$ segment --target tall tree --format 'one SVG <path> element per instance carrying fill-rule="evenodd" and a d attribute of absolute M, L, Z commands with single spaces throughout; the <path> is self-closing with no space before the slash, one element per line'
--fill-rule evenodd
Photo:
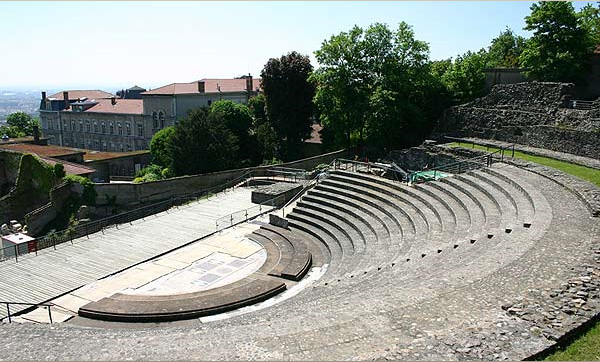
<path fill-rule="evenodd" d="M 256 142 L 262 161 L 271 160 L 278 155 L 278 148 L 277 135 L 268 119 L 266 112 L 266 100 L 264 94 L 260 94 L 249 100 L 248 105 L 253 116 L 253 120 L 251 132 Z"/>
<path fill-rule="evenodd" d="M 452 65 L 443 75 L 442 79 L 447 88 L 453 96 L 455 102 L 462 103 L 472 100 L 484 94 L 485 76 L 483 70 L 486 64 L 487 55 L 484 49 L 479 50 L 481 51 L 475 53 L 469 51 L 462 55 L 457 56 Z"/>
<path fill-rule="evenodd" d="M 24 112 L 16 112 L 9 115 L 6 120 L 8 126 L 13 127 L 15 131 L 24 135 L 29 136 L 33 136 L 33 126 L 38 125 L 39 127 L 39 122 L 28 114 Z"/>
<path fill-rule="evenodd" d="M 261 73 L 261 82 L 266 102 L 266 114 L 282 145 L 281 153 L 283 158 L 288 160 L 300 156 L 302 143 L 310 134 L 313 111 L 314 86 L 307 80 L 313 69 L 308 56 L 302 55 L 294 51 L 278 58 L 270 58 Z"/>
<path fill-rule="evenodd" d="M 519 61 L 519 57 L 525 46 L 525 38 L 521 36 L 515 35 L 511 29 L 508 28 L 499 34 L 499 36 L 493 39 L 487 53 L 487 58 L 486 67 L 517 67 L 520 65 Z"/>
<path fill-rule="evenodd" d="M 443 88 L 439 79 L 435 77 L 428 60 L 429 50 L 427 43 L 416 39 L 412 28 L 402 21 L 396 30 L 389 29 L 385 24 L 373 24 L 365 30 L 356 26 L 348 32 L 343 32 L 330 38 L 315 53 L 321 67 L 315 71 L 311 79 L 317 86 L 315 101 L 321 114 L 320 118 L 327 133 L 334 138 L 334 142 L 345 146 L 360 145 L 364 142 L 379 149 L 407 147 L 421 142 L 430 129 L 442 102 L 437 98 Z"/>
<path fill-rule="evenodd" d="M 160 130 L 154 134 L 151 140 L 149 147 L 153 158 L 152 162 L 157 165 L 164 167 L 169 167 L 172 162 L 171 145 L 174 133 L 175 133 L 175 126 L 170 126 Z"/>
<path fill-rule="evenodd" d="M 596 3 L 596 7 L 592 4 L 587 4 L 581 9 L 577 15 L 579 19 L 582 26 L 587 33 L 589 40 L 592 45 L 596 46 L 600 45 L 600 1 Z"/>
<path fill-rule="evenodd" d="M 193 109 L 188 116 L 180 120 L 175 127 L 175 131 L 172 138 L 171 146 L 172 162 L 171 167 L 172 173 L 178 176 L 218 171 L 236 167 L 238 161 L 231 155 L 236 155 L 239 149 L 238 139 L 226 125 L 221 114 L 210 112 L 206 109 Z"/>
<path fill-rule="evenodd" d="M 222 100 L 211 103 L 210 112 L 219 115 L 224 122 L 224 125 L 238 138 L 239 149 L 237 154 L 232 154 L 232 157 L 240 161 L 242 166 L 250 166 L 251 161 L 255 159 L 256 153 L 255 146 L 250 136 L 250 131 L 252 124 L 252 113 L 248 106 L 244 104 L 236 103 L 230 100 Z"/>
<path fill-rule="evenodd" d="M 526 46 L 520 57 L 521 64 L 528 69 L 527 75 L 539 80 L 550 81 L 577 82 L 586 68 L 592 46 L 586 31 L 582 26 L 571 2 L 559 1 L 542 1 L 531 5 L 531 14 L 525 18 L 526 23 L 525 30 L 533 31 L 533 36 L 527 41 Z"/>

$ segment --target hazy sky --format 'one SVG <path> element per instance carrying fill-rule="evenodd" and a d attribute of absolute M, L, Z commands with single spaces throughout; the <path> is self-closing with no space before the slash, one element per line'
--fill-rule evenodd
<path fill-rule="evenodd" d="M 0 1 L 0 89 L 15 88 L 48 89 L 77 88 L 101 88 L 111 91 L 136 84 L 148 88 L 175 82 L 188 82 L 202 78 L 232 77 L 250 73 L 257 77 L 267 60 L 293 50 L 310 55 L 315 66 L 314 52 L 324 40 L 357 24 L 364 27 L 375 22 L 383 22 L 394 28 L 402 20 L 413 26 L 417 38 L 429 42 L 432 60 L 453 57 L 460 53 L 488 46 L 491 39 L 508 26 L 519 34 L 529 36 L 522 28 L 532 2 L 437 2 L 346 2 L 342 1 L 328 2 L 160 2 L 156 1 L 112 2 L 8 2 Z M 587 2 L 576 2 L 577 9 Z"/>

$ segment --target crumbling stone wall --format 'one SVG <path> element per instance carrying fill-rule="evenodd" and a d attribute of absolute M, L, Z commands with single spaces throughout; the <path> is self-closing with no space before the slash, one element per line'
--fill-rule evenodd
<path fill-rule="evenodd" d="M 592 110 L 580 110 L 567 108 L 575 90 L 573 84 L 531 82 L 523 83 L 496 85 L 488 95 L 466 104 L 448 108 L 434 131 L 434 138 L 440 138 L 444 135 L 463 137 L 473 137 L 493 139 L 521 144 L 595 158 L 600 158 L 600 100 L 595 101 Z"/>

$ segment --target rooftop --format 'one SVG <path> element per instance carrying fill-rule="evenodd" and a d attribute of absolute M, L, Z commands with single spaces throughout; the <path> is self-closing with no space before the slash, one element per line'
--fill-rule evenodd
<path fill-rule="evenodd" d="M 55 165 L 53 164 L 59 163 L 63 165 L 65 170 L 66 174 L 81 175 L 88 175 L 97 171 L 92 168 L 83 165 L 62 160 L 60 160 L 49 157 L 39 156 L 43 161 L 50 165 Z"/>
<path fill-rule="evenodd" d="M 97 99 L 93 102 L 98 104 L 91 107 L 83 112 L 108 113 L 133 114 L 143 114 L 143 101 L 140 99 L 116 99 L 116 103 L 113 105 L 110 99 Z M 71 109 L 67 112 L 71 112 L 74 110 Z"/>
<path fill-rule="evenodd" d="M 69 100 L 76 100 L 81 98 L 96 99 L 105 99 L 113 97 L 114 95 L 110 93 L 100 90 L 66 90 L 64 91 L 58 92 L 48 97 L 48 98 L 52 98 L 58 100 L 64 100 L 63 96 L 63 92 L 68 92 Z"/>
<path fill-rule="evenodd" d="M 217 93 L 221 92 L 225 93 L 232 92 L 246 92 L 246 78 L 240 78 L 238 79 L 201 79 L 201 80 L 188 83 L 174 83 L 142 93 L 144 95 L 164 95 L 187 94 L 199 94 L 198 87 L 198 82 L 203 81 L 205 84 L 205 93 Z M 253 90 L 258 91 L 260 90 L 260 78 L 253 78 Z"/>
<path fill-rule="evenodd" d="M 146 154 L 150 152 L 149 150 L 139 150 L 141 151 L 121 152 L 113 152 L 93 151 L 89 151 L 84 154 L 84 161 L 87 162 L 100 161 L 125 157 L 128 157 L 138 155 Z"/>
<path fill-rule="evenodd" d="M 77 154 L 81 154 L 85 152 L 84 150 L 50 145 L 40 145 L 20 143 L 18 144 L 0 144 L 0 149 L 10 150 L 25 153 L 33 153 L 41 157 L 57 157 Z"/>

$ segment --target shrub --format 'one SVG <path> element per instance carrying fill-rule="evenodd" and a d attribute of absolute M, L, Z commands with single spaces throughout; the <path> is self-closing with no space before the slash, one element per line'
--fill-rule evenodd
<path fill-rule="evenodd" d="M 53 168 L 54 176 L 56 179 L 60 179 L 64 177 L 66 174 L 64 167 L 61 163 L 56 163 Z"/>

